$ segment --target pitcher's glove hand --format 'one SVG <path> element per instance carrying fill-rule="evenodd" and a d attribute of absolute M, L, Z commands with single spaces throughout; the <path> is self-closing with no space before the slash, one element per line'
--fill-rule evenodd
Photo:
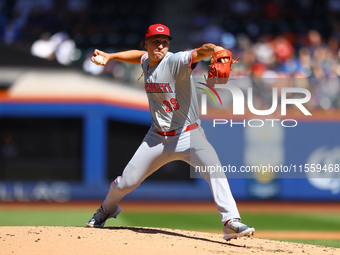
<path fill-rule="evenodd" d="M 232 57 L 232 53 L 228 50 L 224 49 L 214 53 L 211 58 L 211 62 L 210 62 L 208 74 L 208 78 L 212 83 L 224 84 L 227 83 L 230 75 L 231 70 L 231 66 L 232 64 L 237 62 L 239 60 L 233 60 Z M 210 78 L 216 78 L 214 79 L 209 79 Z"/>

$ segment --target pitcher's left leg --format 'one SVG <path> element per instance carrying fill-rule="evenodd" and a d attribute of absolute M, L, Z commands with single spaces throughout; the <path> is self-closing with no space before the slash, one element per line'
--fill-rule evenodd
<path fill-rule="evenodd" d="M 203 129 L 199 127 L 198 129 L 191 131 L 190 138 L 191 147 L 189 159 L 189 163 L 197 169 L 201 169 L 200 175 L 207 181 L 210 187 L 212 194 L 223 224 L 223 238 L 227 240 L 243 236 L 250 236 L 254 234 L 255 229 L 240 222 L 240 215 L 234 198 L 231 192 L 229 184 L 226 176 L 222 170 L 221 164 L 216 152 L 210 143 L 206 139 Z M 220 169 L 220 171 L 209 171 L 209 165 L 213 167 L 211 169 Z"/>
<path fill-rule="evenodd" d="M 190 142 L 191 146 L 189 158 L 188 159 L 190 164 L 197 169 L 203 169 L 200 172 L 201 177 L 205 179 L 208 183 L 210 187 L 215 203 L 219 212 L 223 223 L 232 218 L 239 218 L 240 216 L 226 176 L 223 172 L 216 172 L 205 171 L 211 166 L 215 167 L 221 165 L 216 152 L 212 146 L 205 137 L 203 129 L 200 127 L 190 132 Z"/>

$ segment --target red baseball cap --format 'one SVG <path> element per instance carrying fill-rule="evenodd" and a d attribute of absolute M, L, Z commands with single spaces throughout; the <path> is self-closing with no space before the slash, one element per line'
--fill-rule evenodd
<path fill-rule="evenodd" d="M 171 41 L 172 37 L 170 35 L 170 31 L 168 27 L 164 25 L 160 24 L 152 24 L 154 25 L 150 25 L 147 32 L 145 36 L 145 41 L 150 37 L 156 35 L 163 35 L 168 36 Z"/>

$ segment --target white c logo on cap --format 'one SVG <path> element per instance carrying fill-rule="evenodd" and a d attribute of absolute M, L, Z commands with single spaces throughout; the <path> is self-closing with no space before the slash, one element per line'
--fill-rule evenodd
<path fill-rule="evenodd" d="M 160 26 L 156 28 L 156 31 L 160 32 L 164 32 L 164 28 Z"/>

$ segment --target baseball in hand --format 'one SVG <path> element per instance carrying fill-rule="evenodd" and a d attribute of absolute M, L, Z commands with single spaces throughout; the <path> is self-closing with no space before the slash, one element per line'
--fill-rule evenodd
<path fill-rule="evenodd" d="M 104 59 L 101 55 L 97 55 L 96 57 L 95 55 L 94 62 L 95 64 L 100 65 L 104 60 Z"/>

